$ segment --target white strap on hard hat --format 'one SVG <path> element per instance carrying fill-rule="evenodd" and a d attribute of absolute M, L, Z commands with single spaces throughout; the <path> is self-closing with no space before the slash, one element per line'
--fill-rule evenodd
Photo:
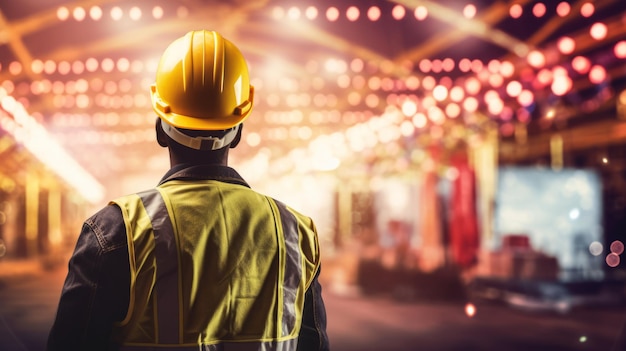
<path fill-rule="evenodd" d="M 241 125 L 236 125 L 221 138 L 212 136 L 197 136 L 195 137 L 187 135 L 171 125 L 162 121 L 161 125 L 165 133 L 172 139 L 180 144 L 193 149 L 200 150 L 217 150 L 227 146 L 234 140 Z"/>

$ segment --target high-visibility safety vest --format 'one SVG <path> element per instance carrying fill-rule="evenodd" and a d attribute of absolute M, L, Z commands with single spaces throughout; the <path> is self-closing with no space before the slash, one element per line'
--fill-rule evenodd
<path fill-rule="evenodd" d="M 311 219 L 269 197 L 257 193 L 246 186 L 210 180 L 170 180 L 149 191 L 123 197 L 114 201 L 122 210 L 126 227 L 131 275 L 130 302 L 126 318 L 114 329 L 114 336 L 122 345 L 122 350 L 201 350 L 220 351 L 295 350 L 301 323 L 305 294 L 320 265 L 319 245 L 315 227 Z"/>

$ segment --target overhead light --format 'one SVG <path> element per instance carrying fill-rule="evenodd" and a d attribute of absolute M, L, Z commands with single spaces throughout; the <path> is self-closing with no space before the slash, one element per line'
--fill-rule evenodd
<path fill-rule="evenodd" d="M 4 88 L 0 88 L 0 121 L 0 125 L 12 125 L 6 130 L 34 156 L 40 160 L 43 164 L 80 193 L 84 198 L 92 203 L 99 203 L 104 198 L 104 187 L 89 173 L 81 166 L 50 136 L 45 127 L 38 123 L 36 119 L 27 113 L 23 105 L 8 94 Z"/>

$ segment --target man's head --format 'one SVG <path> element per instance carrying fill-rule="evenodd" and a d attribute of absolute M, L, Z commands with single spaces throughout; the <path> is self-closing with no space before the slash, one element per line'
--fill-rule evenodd
<path fill-rule="evenodd" d="M 156 82 L 151 87 L 152 107 L 159 117 L 157 131 L 165 134 L 158 135 L 160 145 L 171 147 L 171 141 L 163 144 L 165 135 L 176 143 L 193 150 L 206 151 L 220 150 L 229 146 L 234 147 L 240 138 L 242 122 L 248 117 L 252 109 L 254 88 L 250 85 L 246 61 L 237 47 L 218 33 L 213 31 L 200 30 L 190 32 L 170 44 L 161 56 L 156 75 Z"/>

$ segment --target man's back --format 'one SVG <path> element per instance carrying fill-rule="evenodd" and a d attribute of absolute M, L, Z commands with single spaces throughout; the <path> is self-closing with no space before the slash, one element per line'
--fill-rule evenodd
<path fill-rule="evenodd" d="M 160 339 L 151 324 L 150 315 L 167 310 L 172 301 L 167 301 L 162 308 L 148 296 L 156 288 L 156 295 L 178 296 L 178 308 L 169 310 L 171 315 L 159 316 L 159 320 L 174 320 L 183 333 L 174 339 L 186 342 L 197 342 L 199 337 L 204 344 L 212 344 L 224 341 L 286 340 L 297 337 L 298 327 L 294 322 L 300 319 L 304 301 L 304 294 L 319 266 L 319 251 L 313 225 L 311 221 L 276 201 L 253 191 L 245 185 L 214 180 L 174 180 L 163 182 L 154 192 L 130 196 L 114 201 L 122 210 L 126 221 L 133 228 L 131 270 L 136 277 L 149 275 L 154 268 L 148 261 L 153 259 L 158 271 L 152 280 L 144 286 L 130 288 L 133 298 L 127 319 L 130 326 L 122 329 L 130 343 L 144 343 Z M 156 248 L 151 251 L 153 233 L 147 225 L 141 223 L 145 217 L 144 208 L 155 223 L 158 219 L 160 206 L 164 206 L 171 223 L 163 226 L 164 236 L 173 235 L 176 240 L 164 244 L 163 262 L 168 276 L 159 274 L 158 239 Z M 140 335 L 133 336 L 133 330 L 141 330 Z M 165 286 L 159 285 L 160 280 L 170 282 Z M 174 267 L 167 260 L 177 261 Z M 156 312 L 150 307 L 157 304 Z M 176 288 L 178 292 L 166 292 Z"/>

